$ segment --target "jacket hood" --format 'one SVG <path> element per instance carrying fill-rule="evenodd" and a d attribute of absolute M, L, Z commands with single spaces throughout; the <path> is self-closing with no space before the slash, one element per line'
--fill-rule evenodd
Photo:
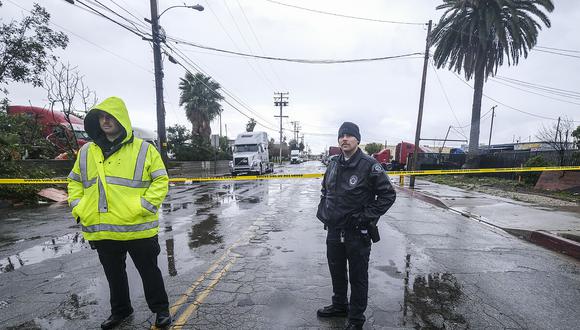
<path fill-rule="evenodd" d="M 126 106 L 122 99 L 113 96 L 106 99 L 89 110 L 84 120 L 85 130 L 90 137 L 95 140 L 104 134 L 100 127 L 98 116 L 98 111 L 103 111 L 114 117 L 120 124 L 124 132 L 120 135 L 125 136 L 121 142 L 122 144 L 130 140 L 133 136 L 132 127 Z"/>

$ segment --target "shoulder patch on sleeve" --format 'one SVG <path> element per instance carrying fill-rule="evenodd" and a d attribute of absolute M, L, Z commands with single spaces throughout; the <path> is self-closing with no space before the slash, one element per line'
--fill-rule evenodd
<path fill-rule="evenodd" d="M 372 167 L 372 172 L 375 173 L 381 173 L 385 172 L 385 171 L 382 166 L 379 163 L 375 163 Z"/>

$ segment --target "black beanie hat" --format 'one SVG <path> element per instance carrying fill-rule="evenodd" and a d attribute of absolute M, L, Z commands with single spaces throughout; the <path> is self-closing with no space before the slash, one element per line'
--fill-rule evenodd
<path fill-rule="evenodd" d="M 355 124 L 351 122 L 344 122 L 339 129 L 338 134 L 338 138 L 339 138 L 345 134 L 348 134 L 356 138 L 360 144 L 361 139 L 361 136 L 359 131 L 359 127 Z"/>

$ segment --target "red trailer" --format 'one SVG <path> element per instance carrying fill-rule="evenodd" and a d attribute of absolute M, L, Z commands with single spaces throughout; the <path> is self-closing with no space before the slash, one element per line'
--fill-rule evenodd
<path fill-rule="evenodd" d="M 418 153 L 428 152 L 430 151 L 425 148 L 420 147 L 416 148 L 414 144 L 406 142 L 402 142 L 397 145 L 395 151 L 395 158 L 392 162 L 387 164 L 387 170 L 402 170 L 406 168 L 408 157 L 413 154 L 416 149 Z"/>
<path fill-rule="evenodd" d="M 331 158 L 335 156 L 340 154 L 342 152 L 340 147 L 336 146 L 330 146 L 327 154 L 323 161 L 324 164 L 327 165 Z"/>
<path fill-rule="evenodd" d="M 384 149 L 372 155 L 383 167 L 384 168 L 386 168 L 387 164 L 391 161 L 391 153 L 390 149 Z"/>
<path fill-rule="evenodd" d="M 31 106 L 9 106 L 7 112 L 10 115 L 22 115 L 29 116 L 37 121 L 42 128 L 42 132 L 46 138 L 48 140 L 57 147 L 60 152 L 68 151 L 68 142 L 75 138 L 79 147 L 83 145 L 90 140 L 84 129 L 84 123 L 82 119 L 73 115 L 68 116 L 72 125 L 72 129 L 67 121 L 63 112 L 57 111 L 53 111 L 43 108 Z"/>

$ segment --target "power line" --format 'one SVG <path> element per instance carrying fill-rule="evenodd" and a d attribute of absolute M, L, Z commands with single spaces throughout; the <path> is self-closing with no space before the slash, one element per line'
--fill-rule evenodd
<path fill-rule="evenodd" d="M 486 118 L 489 113 L 492 112 L 492 109 L 489 109 L 485 114 L 481 115 L 480 116 L 480 121 Z M 471 126 L 471 123 L 466 124 L 461 126 L 451 126 L 454 128 L 458 128 L 462 129 Z M 464 135 L 462 136 L 466 138 L 468 137 L 458 131 L 459 134 Z M 462 124 L 457 123 L 460 125 Z"/>
<path fill-rule="evenodd" d="M 449 107 L 458 125 L 461 125 L 457 117 L 453 108 L 446 92 L 442 83 L 435 67 L 433 63 L 431 61 L 431 67 L 435 73 L 437 80 L 442 91 Z M 467 136 L 465 134 L 461 134 L 466 138 L 467 140 Z"/>
<path fill-rule="evenodd" d="M 576 53 L 580 53 L 580 50 L 574 50 L 558 48 L 548 47 L 540 46 L 536 46 L 536 48 L 551 50 L 561 51 L 566 52 Z"/>
<path fill-rule="evenodd" d="M 426 25 L 426 22 L 410 22 L 387 20 L 377 19 L 361 17 L 347 15 L 336 13 L 328 12 L 320 10 L 307 8 L 275 1 L 271 0 L 265 0 L 271 3 L 296 9 L 327 15 L 345 18 L 357 20 L 360 20 L 374 22 L 395 24 L 412 25 Z"/>
<path fill-rule="evenodd" d="M 580 105 L 580 103 L 564 100 L 546 95 L 536 92 L 530 91 L 525 89 L 510 85 L 510 82 L 502 82 L 501 80 L 497 80 L 492 78 L 492 80 L 496 83 L 516 89 L 525 92 L 541 96 L 550 99 L 562 102 L 576 105 Z"/>
<path fill-rule="evenodd" d="M 580 56 L 573 55 L 569 54 L 566 54 L 558 52 L 546 50 L 540 49 L 536 49 L 535 51 L 546 53 L 548 53 L 561 56 L 576 58 L 580 58 Z"/>
<path fill-rule="evenodd" d="M 176 43 L 183 44 L 194 47 L 224 53 L 247 57 L 252 57 L 261 59 L 281 61 L 309 64 L 340 64 L 347 63 L 366 62 L 379 61 L 402 58 L 424 54 L 422 52 L 418 52 L 398 55 L 390 56 L 368 58 L 348 59 L 307 59 L 289 58 L 266 56 L 256 55 L 232 51 L 198 44 L 184 40 L 172 37 L 168 37 L 168 39 Z"/>
<path fill-rule="evenodd" d="M 196 79 L 201 83 L 210 91 L 215 94 L 219 95 L 220 94 L 202 81 L 204 80 L 199 80 L 188 68 L 176 59 L 172 57 L 172 61 L 180 66 L 185 70 L 191 74 Z M 235 110 L 241 114 L 249 119 L 253 118 L 245 113 L 226 99 L 224 97 L 223 101 Z M 258 125 L 262 126 L 272 131 L 277 132 L 277 130 L 273 128 L 263 124 L 255 119 Z M 183 58 L 182 55 L 173 50 L 173 49 L 168 47 L 174 54 L 183 60 L 187 62 L 187 59 Z M 193 67 L 196 72 L 204 73 L 198 69 Z"/>
<path fill-rule="evenodd" d="M 117 3 L 113 0 L 108 0 L 111 2 L 119 8 L 130 15 L 131 16 L 137 20 L 135 21 L 141 23 L 141 25 L 147 29 L 149 29 L 149 26 L 142 22 L 142 19 L 146 16 L 142 15 L 142 17 L 137 16 L 133 13 Z M 126 6 L 129 6 L 125 1 L 121 0 Z M 136 11 L 135 9 L 131 8 L 132 10 Z"/>
<path fill-rule="evenodd" d="M 251 54 L 255 53 L 254 52 L 252 48 L 246 39 L 231 10 L 226 0 L 223 0 L 224 4 L 237 30 L 241 37 L 243 42 L 246 46 Z M 262 67 L 257 59 L 254 59 L 255 62 L 258 69 L 266 79 L 270 85 L 271 89 L 275 89 L 273 83 L 266 74 Z"/>
<path fill-rule="evenodd" d="M 235 95 L 222 85 L 221 88 L 223 92 L 251 113 L 260 118 L 265 122 L 270 125 L 272 125 L 270 122 L 255 111 L 250 108 L 245 102 Z M 195 68 L 195 70 L 204 74 L 207 76 L 211 76 L 197 64 L 194 62 L 178 48 L 176 47 L 173 48 L 166 44 L 167 49 L 168 47 L 172 52 L 181 54 L 178 56 L 183 59 L 186 63 Z"/>
<path fill-rule="evenodd" d="M 553 120 L 558 120 L 555 118 L 553 118 L 539 115 L 522 110 L 508 105 L 493 98 L 488 96 L 484 93 L 481 94 L 488 99 L 489 99 L 508 108 L 521 113 L 526 114 L 533 117 L 544 119 Z M 468 86 L 472 89 L 473 89 L 473 87 L 454 72 L 450 71 L 451 72 L 452 72 L 455 77 Z"/>
<path fill-rule="evenodd" d="M 95 13 L 95 15 L 100 16 L 112 22 L 117 25 L 118 25 L 132 33 L 142 38 L 143 38 L 147 37 L 142 32 L 138 30 L 134 30 L 127 26 L 117 21 L 102 13 L 96 9 L 86 4 L 79 0 L 76 0 L 74 4 L 72 4 L 76 6 L 76 2 L 84 6 L 91 11 Z"/>
<path fill-rule="evenodd" d="M 250 57 L 262 59 L 313 64 L 336 64 L 362 62 L 379 61 L 391 59 L 404 58 L 417 55 L 424 55 L 420 52 L 390 56 L 366 58 L 350 59 L 305 59 L 287 58 L 267 56 L 263 56 L 221 49 L 202 45 L 176 38 L 167 36 L 167 39 L 190 46 L 209 50 L 231 54 L 246 57 Z M 131 20 L 126 17 L 121 15 L 110 8 L 103 5 L 108 10 L 129 23 L 133 25 L 135 29 L 133 29 L 113 19 L 94 8 L 86 4 L 79 0 L 75 1 L 90 9 L 91 13 L 102 17 L 110 21 L 143 38 L 146 36 L 150 36 L 150 33 L 139 30 L 135 25 L 136 22 Z M 238 49 L 239 48 L 233 39 L 225 29 L 225 28 L 211 7 L 208 2 L 208 6 L 230 39 Z M 91 1 L 99 1 L 97 0 L 88 0 Z"/>
<path fill-rule="evenodd" d="M 263 55 L 265 52 L 254 29 L 243 8 L 239 0 L 236 0 L 241 11 L 244 17 L 247 24 L 248 25 L 257 44 Z M 282 87 L 284 87 L 284 83 L 272 66 L 271 62 L 267 62 L 271 70 L 274 75 L 278 80 Z M 283 89 L 287 90 L 287 87 Z"/>
<path fill-rule="evenodd" d="M 94 8 L 81 2 L 82 1 L 76 1 L 82 4 L 93 12 L 99 16 L 103 17 L 119 25 L 133 33 L 139 35 L 138 32 L 137 32 L 133 30 L 129 27 L 122 24 L 112 19 L 108 16 L 100 12 Z M 243 106 L 245 106 L 241 101 L 237 100 L 235 96 L 232 94 L 224 90 L 225 93 L 227 94 Z M 238 111 L 246 116 L 246 117 L 250 118 L 252 118 L 241 112 L 238 108 L 233 105 L 226 100 L 224 100 L 226 103 Z M 258 124 L 259 124 L 264 127 L 271 130 L 276 131 L 276 130 L 272 128 L 262 124 L 258 122 Z M 198 68 L 196 71 L 201 72 Z M 253 112 L 252 110 L 248 108 L 251 112 Z M 117 14 L 117 16 L 121 16 L 119 15 Z M 258 114 L 254 112 L 256 115 Z"/>
<path fill-rule="evenodd" d="M 238 45 L 229 33 L 218 16 L 213 9 L 209 1 L 206 1 L 206 4 L 209 9 L 222 29 L 230 40 L 234 46 L 239 52 L 240 48 Z M 257 76 L 265 83 L 266 87 L 271 88 L 269 89 L 274 89 L 274 88 L 273 84 L 269 81 L 267 77 L 263 76 L 261 76 L 251 63 L 247 60 L 246 59 L 247 64 L 256 75 Z"/>
<path fill-rule="evenodd" d="M 101 8 L 110 12 L 121 19 L 130 24 L 138 31 L 143 34 L 146 34 L 149 27 L 142 22 L 138 20 L 136 22 L 118 13 L 114 10 L 105 5 L 98 0 L 84 0 L 86 1 L 93 4 L 100 6 Z M 141 31 L 138 27 L 145 29 L 145 32 Z"/>
<path fill-rule="evenodd" d="M 566 90 L 548 86 L 546 85 L 542 85 L 512 78 L 497 75 L 494 78 L 514 83 L 519 85 L 552 93 L 556 95 L 568 97 L 573 98 L 580 97 L 580 92 L 570 90 Z"/>

